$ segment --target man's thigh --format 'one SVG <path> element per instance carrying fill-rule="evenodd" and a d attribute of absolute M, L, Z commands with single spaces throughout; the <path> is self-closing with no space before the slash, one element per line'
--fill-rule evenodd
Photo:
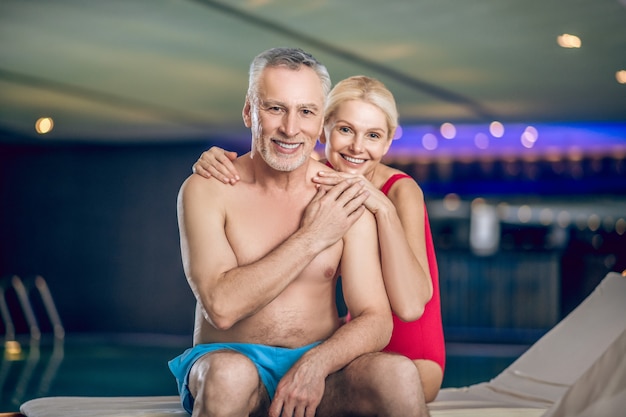
<path fill-rule="evenodd" d="M 324 395 L 317 411 L 317 416 L 344 416 L 348 417 L 359 416 L 400 415 L 407 410 L 419 409 L 423 403 L 423 397 L 419 374 L 414 364 L 404 356 L 387 353 L 370 353 L 356 359 L 341 370 L 327 377 Z"/>
<path fill-rule="evenodd" d="M 332 374 L 327 377 L 324 395 L 316 413 L 317 416 L 333 415 L 334 416 L 349 416 L 370 415 L 374 407 L 368 399 L 366 392 L 370 390 L 369 383 L 371 376 L 367 369 L 368 365 L 377 361 L 378 354 L 367 354 L 356 359 L 341 370 Z"/>

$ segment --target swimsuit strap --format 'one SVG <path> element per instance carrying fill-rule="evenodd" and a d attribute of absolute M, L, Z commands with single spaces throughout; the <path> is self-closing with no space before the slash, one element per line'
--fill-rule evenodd
<path fill-rule="evenodd" d="M 404 178 L 411 178 L 410 176 L 404 173 L 399 173 L 391 176 L 385 183 L 381 188 L 381 190 L 386 196 L 393 185 L 397 181 Z"/>

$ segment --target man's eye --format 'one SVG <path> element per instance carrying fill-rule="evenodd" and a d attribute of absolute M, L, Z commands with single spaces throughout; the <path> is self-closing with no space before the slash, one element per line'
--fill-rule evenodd
<path fill-rule="evenodd" d="M 281 112 L 282 110 L 283 109 L 279 106 L 266 106 L 262 109 L 267 112 L 273 114 L 277 114 Z"/>

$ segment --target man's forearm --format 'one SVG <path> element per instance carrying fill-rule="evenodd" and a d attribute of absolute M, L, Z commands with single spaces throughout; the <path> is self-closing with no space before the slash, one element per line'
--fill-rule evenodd
<path fill-rule="evenodd" d="M 234 268 L 224 273 L 210 291 L 200 291 L 203 305 L 210 321 L 218 328 L 227 329 L 242 319 L 252 315 L 267 305 L 285 290 L 302 272 L 305 268 L 324 248 L 316 242 L 312 232 L 298 230 L 285 241 L 260 259 L 252 263 Z"/>
<path fill-rule="evenodd" d="M 328 339 L 304 355 L 303 360 L 316 362 L 316 366 L 320 366 L 324 368 L 327 376 L 341 369 L 363 354 L 381 351 L 389 342 L 393 326 L 390 312 L 363 314 L 354 318 L 340 328 Z"/>

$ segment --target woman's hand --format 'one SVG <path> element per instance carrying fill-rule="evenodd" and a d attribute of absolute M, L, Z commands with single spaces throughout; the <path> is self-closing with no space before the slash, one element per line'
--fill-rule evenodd
<path fill-rule="evenodd" d="M 361 175 L 340 172 L 332 171 L 321 171 L 313 178 L 313 182 L 317 184 L 331 186 L 335 185 L 348 178 L 354 178 L 362 180 L 364 186 L 364 190 L 368 191 L 369 195 L 364 204 L 367 209 L 375 215 L 380 211 L 388 210 L 394 206 L 386 196 L 368 180 Z"/>
<path fill-rule="evenodd" d="M 235 152 L 227 151 L 219 147 L 213 146 L 209 150 L 205 151 L 192 167 L 192 172 L 207 178 L 213 177 L 221 181 L 226 184 L 234 184 L 240 180 L 238 172 L 232 163 L 237 157 L 237 153 Z"/>

